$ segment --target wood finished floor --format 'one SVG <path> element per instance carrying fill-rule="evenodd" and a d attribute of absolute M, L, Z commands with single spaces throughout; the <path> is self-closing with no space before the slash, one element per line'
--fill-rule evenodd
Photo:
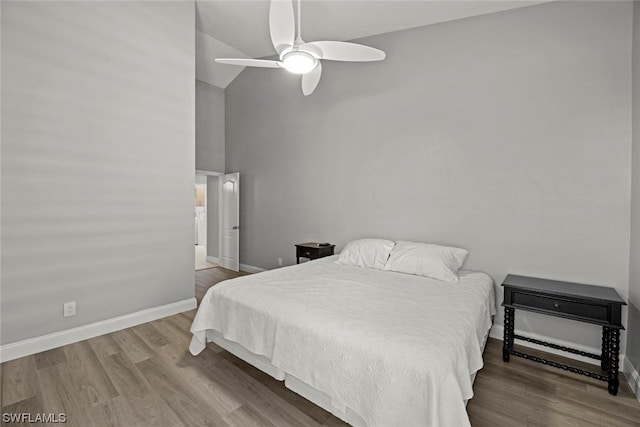
<path fill-rule="evenodd" d="M 0 367 L 0 404 L 3 413 L 66 413 L 68 426 L 193 426 L 246 427 L 255 426 L 278 427 L 338 427 L 346 424 L 287 389 L 280 383 L 211 343 L 198 357 L 191 356 L 187 349 L 190 339 L 189 326 L 196 311 L 192 311 L 1 364 Z M 479 372 L 474 387 L 475 395 L 467 407 L 473 427 L 510 426 L 640 426 L 640 405 L 624 379 L 618 397 L 608 395 L 605 383 L 515 358 L 507 365 L 501 361 L 501 342 L 490 338 L 484 355 L 485 367 Z M 214 268 L 196 272 L 196 294 L 199 302 L 209 286 L 239 274 L 220 268 Z M 556 360 L 564 359 L 548 355 Z"/>

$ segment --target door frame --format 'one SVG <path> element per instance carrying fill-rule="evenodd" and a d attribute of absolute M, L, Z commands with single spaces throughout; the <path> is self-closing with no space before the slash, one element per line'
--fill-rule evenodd
<path fill-rule="evenodd" d="M 215 262 L 219 265 L 220 244 L 222 237 L 220 233 L 221 231 L 221 220 L 220 216 L 222 212 L 221 207 L 221 203 L 220 194 L 218 194 L 218 219 L 217 223 L 218 231 L 218 255 L 217 259 L 209 260 L 207 255 L 207 261 L 211 262 Z M 195 175 L 199 175 L 214 176 L 218 177 L 218 191 L 220 191 L 220 178 L 226 174 L 223 172 L 217 172 L 213 171 L 201 170 L 195 169 L 194 181 L 195 183 Z M 208 217 L 209 211 L 209 201 L 205 194 L 206 199 L 207 209 L 207 228 L 211 225 Z M 209 242 L 207 238 L 207 245 L 212 244 L 214 242 Z"/>

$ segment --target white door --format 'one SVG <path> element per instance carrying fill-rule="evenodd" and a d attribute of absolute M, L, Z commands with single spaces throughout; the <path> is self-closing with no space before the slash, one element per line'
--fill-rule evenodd
<path fill-rule="evenodd" d="M 220 229 L 219 260 L 221 267 L 235 271 L 239 271 L 239 235 L 240 231 L 239 222 L 239 173 L 224 174 L 219 180 L 220 186 Z"/>

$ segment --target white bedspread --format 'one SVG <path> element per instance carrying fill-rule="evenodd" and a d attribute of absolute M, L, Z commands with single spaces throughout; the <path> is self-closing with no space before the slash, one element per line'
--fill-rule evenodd
<path fill-rule="evenodd" d="M 251 352 L 268 357 L 272 364 L 345 405 L 362 417 L 369 427 L 469 426 L 465 403 L 473 394 L 470 376 L 483 366 L 481 350 L 483 340 L 495 311 L 493 282 L 487 274 L 475 272 L 460 272 L 460 283 L 452 284 L 412 275 L 339 265 L 333 256 L 295 266 L 278 269 L 226 281 L 211 288 L 206 294 L 192 324 L 191 353 L 196 354 L 205 348 L 207 329 L 217 330 L 228 340 L 238 343 Z"/>

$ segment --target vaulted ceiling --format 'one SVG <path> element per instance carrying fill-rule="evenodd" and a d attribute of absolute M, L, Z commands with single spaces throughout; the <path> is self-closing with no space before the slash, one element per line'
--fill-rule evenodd
<path fill-rule="evenodd" d="M 306 41 L 321 40 L 349 40 L 396 31 L 543 3 L 546 0 L 477 1 L 452 0 L 444 1 L 414 0 L 303 0 L 301 4 L 301 20 L 302 36 Z M 270 42 L 268 22 L 269 0 L 196 0 L 197 15 L 196 20 L 196 65 L 198 79 L 224 89 L 244 68 L 214 63 L 215 57 L 264 57 L 276 54 Z"/>

